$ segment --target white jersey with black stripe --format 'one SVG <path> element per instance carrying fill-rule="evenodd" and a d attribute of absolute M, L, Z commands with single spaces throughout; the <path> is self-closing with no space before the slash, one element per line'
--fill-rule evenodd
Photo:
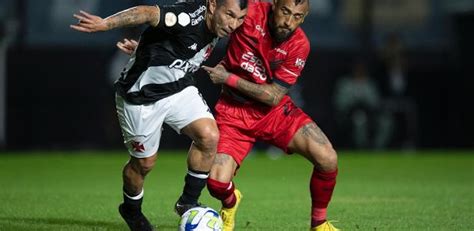
<path fill-rule="evenodd" d="M 173 5 L 160 6 L 160 23 L 155 27 L 148 27 L 142 34 L 137 48 L 115 85 L 118 94 L 124 98 L 127 102 L 134 104 L 144 104 L 154 102 L 178 92 L 191 85 L 194 85 L 193 74 L 209 56 L 218 41 L 218 37 L 207 28 L 205 20 L 206 6 L 206 0 L 196 0 L 192 1 L 180 2 Z"/>

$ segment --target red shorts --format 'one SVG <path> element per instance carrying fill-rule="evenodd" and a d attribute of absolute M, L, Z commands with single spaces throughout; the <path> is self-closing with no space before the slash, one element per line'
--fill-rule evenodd
<path fill-rule="evenodd" d="M 285 96 L 278 106 L 272 107 L 266 106 L 262 104 L 245 104 L 229 99 L 223 94 L 215 106 L 216 114 L 216 120 L 220 133 L 220 137 L 217 149 L 217 153 L 224 153 L 232 156 L 239 166 L 251 150 L 256 140 L 262 141 L 273 145 L 283 150 L 287 153 L 290 153 L 287 147 L 298 129 L 312 121 L 312 119 L 293 103 L 289 97 Z"/>

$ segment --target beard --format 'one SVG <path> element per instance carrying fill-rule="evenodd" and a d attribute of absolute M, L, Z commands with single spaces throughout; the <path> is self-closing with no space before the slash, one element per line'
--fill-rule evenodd
<path fill-rule="evenodd" d="M 294 31 L 292 31 L 286 28 L 280 27 L 276 27 L 272 26 L 271 28 L 270 26 L 270 33 L 275 42 L 280 43 L 284 42 L 286 40 L 292 35 Z"/>
<path fill-rule="evenodd" d="M 271 35 L 273 39 L 276 43 L 281 43 L 289 38 L 293 33 L 294 32 L 287 28 L 275 25 L 273 16 L 274 17 L 273 13 L 272 11 L 270 15 L 270 19 L 268 22 L 269 30 Z"/>

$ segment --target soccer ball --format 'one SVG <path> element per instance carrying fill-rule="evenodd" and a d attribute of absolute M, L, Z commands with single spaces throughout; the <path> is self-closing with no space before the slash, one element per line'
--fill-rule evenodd
<path fill-rule="evenodd" d="M 222 229 L 223 223 L 219 215 L 216 211 L 211 208 L 207 207 L 196 207 L 191 209 L 190 209 L 183 214 L 181 218 L 179 227 L 179 231 L 221 231 Z"/>

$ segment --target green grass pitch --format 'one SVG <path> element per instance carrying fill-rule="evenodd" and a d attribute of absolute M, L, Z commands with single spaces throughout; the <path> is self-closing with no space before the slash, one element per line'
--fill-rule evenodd
<path fill-rule="evenodd" d="M 387 152 L 383 153 L 346 152 L 340 151 L 339 156 L 339 173 L 337 186 L 328 213 L 329 219 L 338 221 L 335 225 L 344 230 L 474 230 L 474 153 L 470 151 L 461 152 L 444 151 L 408 153 Z M 0 230 L 68 230 L 127 230 L 117 211 L 117 207 L 121 200 L 121 169 L 128 157 L 126 152 L 81 152 L 28 153 L 0 153 Z M 308 184 L 311 170 L 309 163 L 299 156 L 286 156 L 276 160 L 271 160 L 261 153 L 247 158 L 235 179 L 244 196 L 237 218 L 237 230 L 308 230 L 310 205 Z M 160 155 L 155 168 L 148 177 L 145 186 L 144 212 L 159 230 L 177 230 L 178 217 L 173 213 L 173 205 L 180 193 L 186 169 L 184 151 L 178 152 L 165 152 Z M 205 190 L 201 198 L 202 202 L 218 210 L 220 205 Z"/>

